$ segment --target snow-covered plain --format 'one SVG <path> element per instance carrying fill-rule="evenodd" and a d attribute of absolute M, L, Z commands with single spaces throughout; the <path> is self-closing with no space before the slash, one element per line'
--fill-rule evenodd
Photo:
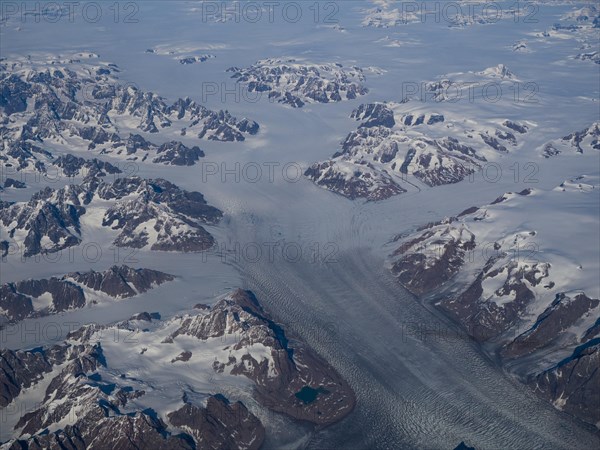
<path fill-rule="evenodd" d="M 72 329 L 66 323 L 112 323 L 142 311 L 157 311 L 167 318 L 237 287 L 251 288 L 279 320 L 314 347 L 349 381 L 359 397 L 356 411 L 346 420 L 324 430 L 311 430 L 280 418 L 267 424 L 266 448 L 454 448 L 461 440 L 477 448 L 595 448 L 599 443 L 597 432 L 552 408 L 504 373 L 463 334 L 436 311 L 418 303 L 387 274 L 384 263 L 391 238 L 398 233 L 490 201 L 508 191 L 517 192 L 528 187 L 549 192 L 565 180 L 600 174 L 600 153 L 566 152 L 546 160 L 539 151 L 545 143 L 585 128 L 599 119 L 599 65 L 573 57 L 599 49 L 595 31 L 545 33 L 566 14 L 584 4 L 565 2 L 538 5 L 537 22 L 507 20 L 456 27 L 444 22 L 410 20 L 381 28 L 368 26 L 369 3 L 339 2 L 336 17 L 344 32 L 314 19 L 308 3 L 302 3 L 303 18 L 292 24 L 277 13 L 272 24 L 267 18 L 257 22 L 204 20 L 202 2 L 138 2 L 137 23 L 114 21 L 107 3 L 102 20 L 91 24 L 79 14 L 72 23 L 10 19 L 0 26 L 0 52 L 3 57 L 91 52 L 121 68 L 120 79 L 173 100 L 187 95 L 206 106 L 258 121 L 261 132 L 241 143 L 205 142 L 189 136 L 181 139 L 186 145 L 199 145 L 206 153 L 205 161 L 232 169 L 238 164 L 278 162 L 272 183 L 265 169 L 258 183 L 221 174 L 202 177 L 203 166 L 173 167 L 139 163 L 137 175 L 150 178 L 163 177 L 188 190 L 197 190 L 225 214 L 222 224 L 210 230 L 220 245 L 208 254 L 177 254 L 142 250 L 131 255 L 123 248 L 117 255 L 111 248 L 111 238 L 86 225 L 83 242 L 69 259 L 64 254 L 59 261 L 6 259 L 0 266 L 0 282 L 47 277 L 85 269 L 103 270 L 118 262 L 177 274 L 178 280 L 126 301 L 29 321 L 0 332 L 2 347 L 29 348 L 56 341 Z M 412 86 L 458 74 L 473 74 L 504 63 L 518 78 L 517 84 L 536 83 L 535 102 L 515 101 L 514 91 L 505 90 L 499 103 L 479 98 L 421 105 L 422 110 L 433 110 L 482 122 L 504 119 L 534 123 L 520 148 L 493 159 L 501 169 L 501 176 L 480 173 L 458 184 L 419 188 L 380 202 L 350 201 L 320 188 L 293 171 L 330 157 L 357 123 L 348 116 L 359 104 L 378 101 L 401 102 L 408 82 Z M 292 108 L 262 98 L 257 102 L 230 78 L 229 66 L 248 67 L 263 59 L 284 57 L 383 69 L 382 74 L 365 76 L 369 93 L 354 100 Z M 199 51 L 217 56 L 201 64 L 186 65 L 145 52 L 149 48 L 168 49 L 178 55 Z M 409 331 L 414 323 L 451 330 L 450 336 L 422 338 Z M 22 200 L 46 183 L 33 181 L 26 190 L 5 190 L 1 200 Z M 82 257 L 82 248 L 93 241 L 103 250 L 99 260 Z M 586 247 L 566 230 L 557 234 L 558 245 Z M 598 201 L 594 210 L 573 212 L 598 228 Z M 530 162 L 536 166 L 535 182 L 523 173 Z M 526 42 L 529 53 L 512 51 L 516 41 Z M 248 254 L 255 243 L 263 249 L 260 258 Z M 267 245 L 278 241 L 273 259 L 268 256 Z M 597 258 L 599 249 L 588 248 L 587 258 Z M 88 154 L 86 148 L 67 150 L 80 156 Z M 290 162 L 295 164 L 284 177 L 281 167 Z M 303 257 L 295 261 L 294 248 L 301 248 Z M 93 154 L 116 164 L 116 157 Z"/>

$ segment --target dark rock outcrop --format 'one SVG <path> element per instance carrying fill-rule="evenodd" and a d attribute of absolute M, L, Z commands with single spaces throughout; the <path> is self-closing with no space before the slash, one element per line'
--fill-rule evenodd
<path fill-rule="evenodd" d="M 576 348 L 571 356 L 560 362 L 555 366 L 530 379 L 529 384 L 537 393 L 552 402 L 556 407 L 573 415 L 581 418 L 592 424 L 598 424 L 600 420 L 600 387 L 600 339 L 597 338 Z"/>
<path fill-rule="evenodd" d="M 80 216 L 85 212 L 85 208 L 78 205 L 63 203 L 52 203 L 33 197 L 28 203 L 16 203 L 6 208 L 0 209 L 0 226 L 4 226 L 8 236 L 12 238 L 15 232 L 19 230 L 25 233 L 25 237 L 21 244 L 21 255 L 27 257 L 39 254 L 54 253 L 75 245 L 81 242 Z"/>
<path fill-rule="evenodd" d="M 26 184 L 24 182 L 10 178 L 6 178 L 4 181 L 4 188 L 12 188 L 21 189 L 26 188 Z"/>
<path fill-rule="evenodd" d="M 490 146 L 499 151 L 508 151 L 501 141 L 516 145 L 516 137 L 507 129 L 494 129 L 495 136 L 482 133 L 476 137 L 466 131 L 465 137 L 472 140 L 467 144 L 452 136 L 431 138 L 428 128 L 438 126 L 446 120 L 442 114 L 409 113 L 395 117 L 392 106 L 384 103 L 362 104 L 350 117 L 364 122 L 341 142 L 341 149 L 326 161 L 314 163 L 303 174 L 320 186 L 351 199 L 364 198 L 371 200 L 381 200 L 405 192 L 404 183 L 414 186 L 420 182 L 428 186 L 438 186 L 460 182 L 480 169 L 487 160 L 481 153 L 490 152 L 485 147 Z M 408 127 L 416 129 L 410 133 L 405 132 Z"/>
<path fill-rule="evenodd" d="M 528 188 L 516 193 L 507 193 L 485 206 L 468 208 L 457 216 L 423 226 L 394 240 L 400 245 L 391 255 L 390 268 L 403 286 L 418 296 L 431 301 L 464 329 L 474 340 L 484 344 L 484 348 L 555 406 L 595 425 L 599 423 L 600 417 L 592 406 L 600 404 L 600 384 L 598 380 L 598 343 L 600 339 L 600 300 L 574 290 L 567 276 L 561 276 L 561 267 L 551 259 L 543 260 L 544 252 L 537 253 L 538 244 L 532 240 L 539 235 L 536 231 L 522 230 L 522 221 L 511 212 L 517 203 L 538 202 L 536 190 Z M 584 183 L 583 176 L 562 184 L 547 195 L 562 195 L 565 190 L 595 193 L 595 186 Z M 572 351 L 572 356 L 561 361 L 556 359 L 567 353 Z M 515 220 L 515 229 L 511 229 L 511 220 Z M 549 208 L 554 219 L 554 208 Z"/>
<path fill-rule="evenodd" d="M 232 73 L 232 77 L 247 87 L 248 91 L 260 93 L 267 92 L 270 99 L 277 99 L 278 103 L 286 104 L 295 108 L 301 108 L 307 103 L 322 103 L 337 102 L 348 99 L 354 99 L 369 92 L 363 84 L 365 78 L 362 69 L 357 67 L 345 68 L 340 64 L 304 64 L 294 60 L 264 59 L 245 69 L 231 67 L 227 71 Z"/>
<path fill-rule="evenodd" d="M 213 367 L 218 372 L 228 371 L 231 375 L 242 375 L 252 380 L 255 384 L 255 395 L 258 401 L 269 408 L 295 418 L 323 425 L 334 423 L 350 413 L 354 406 L 355 398 L 351 389 L 335 370 L 310 349 L 299 342 L 291 343 L 282 328 L 271 320 L 250 291 L 237 290 L 227 298 L 220 301 L 207 312 L 186 318 L 181 325 L 167 340 L 171 342 L 181 335 L 190 335 L 202 340 L 234 334 L 238 337 L 232 348 L 238 350 L 259 343 L 269 349 L 270 359 L 257 359 L 250 352 L 239 358 L 231 356 L 227 362 L 215 361 Z M 306 403 L 297 394 L 304 389 L 313 389 L 320 393 Z"/>
<path fill-rule="evenodd" d="M 59 278 L 54 277 L 47 279 L 32 279 L 0 285 L 0 308 L 2 312 L 0 316 L 12 322 L 19 321 L 29 317 L 38 317 L 84 307 L 92 302 L 87 296 L 81 286 L 86 287 L 96 292 L 105 294 L 112 298 L 128 298 L 145 292 L 163 283 L 174 280 L 173 276 L 165 273 L 149 269 L 136 269 L 126 266 L 114 266 L 104 272 L 90 271 L 82 273 L 78 272 L 70 273 Z M 37 303 L 41 304 L 37 307 L 33 307 Z"/>
<path fill-rule="evenodd" d="M 152 250 L 192 252 L 205 250 L 214 244 L 214 238 L 201 226 L 217 224 L 222 216 L 222 212 L 208 204 L 201 193 L 186 191 L 163 179 L 148 180 L 137 177 L 118 178 L 111 183 L 96 177 L 87 177 L 81 185 L 70 185 L 58 190 L 47 188 L 35 194 L 29 202 L 10 204 L 0 209 L 0 224 L 10 239 L 18 231 L 25 236 L 24 241 L 14 242 L 22 255 L 28 257 L 40 254 L 55 253 L 81 243 L 80 217 L 86 213 L 86 208 L 94 208 L 94 200 L 114 200 L 113 205 L 106 210 L 101 225 L 120 231 L 115 241 L 115 246 L 139 248 L 149 245 Z M 154 228 L 153 241 L 149 240 L 149 231 L 145 224 Z"/>
<path fill-rule="evenodd" d="M 200 148 L 196 146 L 189 148 L 184 145 L 180 142 L 172 141 L 159 146 L 156 152 L 158 156 L 153 159 L 153 162 L 181 166 L 192 166 L 201 158 L 205 156 L 204 152 Z"/>
<path fill-rule="evenodd" d="M 83 368 L 95 368 L 98 361 L 102 359 L 100 346 L 94 345 L 78 345 L 62 344 L 38 351 L 16 351 L 5 349 L 0 350 L 0 407 L 6 407 L 24 389 L 29 387 L 38 382 L 57 365 L 68 363 L 63 372 L 76 372 Z"/>
<path fill-rule="evenodd" d="M 551 345 L 553 341 L 560 337 L 587 314 L 594 309 L 600 304 L 600 300 L 589 298 L 583 293 L 571 296 L 561 293 L 556 296 L 556 298 L 548 308 L 539 316 L 532 327 L 524 332 L 503 348 L 502 353 L 505 358 L 518 358 L 536 351 L 543 348 Z"/>
<path fill-rule="evenodd" d="M 557 155 L 564 152 L 569 153 L 574 152 L 582 154 L 591 151 L 600 151 L 600 122 L 595 122 L 590 126 L 580 131 L 573 132 L 568 135 L 561 138 L 553 140 L 545 144 L 541 149 L 542 155 L 547 158 Z"/>
<path fill-rule="evenodd" d="M 206 408 L 201 408 L 186 402 L 181 408 L 168 414 L 169 422 L 176 427 L 183 430 L 194 438 L 197 448 L 207 448 L 225 450 L 232 449 L 259 449 L 264 441 L 265 431 L 259 420 L 249 412 L 245 406 L 240 402 L 232 404 L 220 394 L 208 397 Z M 236 434 L 231 434 L 234 429 Z"/>
<path fill-rule="evenodd" d="M 134 377 L 114 371 L 109 358 L 127 354 L 132 348 L 118 350 L 109 339 L 116 336 L 109 331 L 136 330 L 141 321 L 145 322 L 143 333 L 163 332 L 157 314 L 140 313 L 129 320 L 112 325 L 89 324 L 68 334 L 65 342 L 50 348 L 41 348 L 25 352 L 4 350 L 0 352 L 0 400 L 4 406 L 19 398 L 20 391 L 43 380 L 46 387 L 42 401 L 15 419 L 13 437 L 7 448 L 64 448 L 167 448 L 259 449 L 265 439 L 265 431 L 259 420 L 240 402 L 231 402 L 220 393 L 203 394 L 191 383 L 184 386 L 181 407 L 159 413 L 145 406 L 150 393 L 157 395 L 161 377 L 153 378 L 153 364 Z M 172 367 L 174 376 L 187 365 L 198 367 L 197 352 L 201 355 L 205 348 L 202 341 L 213 339 L 212 344 L 220 342 L 233 352 L 226 361 L 220 361 L 221 349 L 215 349 L 215 358 L 204 359 L 211 371 L 228 372 L 228 376 L 243 376 L 254 382 L 256 399 L 264 406 L 292 417 L 321 425 L 328 425 L 344 417 L 352 410 L 355 400 L 351 389 L 335 370 L 302 343 L 290 339 L 280 325 L 272 321 L 251 292 L 236 290 L 210 308 L 204 308 L 187 316 L 173 318 L 164 324 L 171 334 L 160 344 L 161 353 L 175 345 L 178 349 L 171 360 L 159 357 L 156 363 Z M 154 358 L 156 348 L 140 347 L 140 358 Z M 110 348 L 105 356 L 103 344 Z M 235 343 L 227 345 L 233 335 Z"/>
<path fill-rule="evenodd" d="M 53 162 L 54 165 L 62 169 L 63 174 L 68 177 L 73 177 L 82 173 L 86 176 L 105 176 L 108 174 L 118 174 L 123 172 L 119 168 L 107 162 L 96 159 L 98 158 L 86 159 L 69 154 L 68 154 L 56 158 Z"/>
<path fill-rule="evenodd" d="M 362 104 L 356 109 L 352 113 L 350 117 L 359 120 L 366 120 L 359 126 L 364 127 L 384 126 L 391 129 L 395 124 L 393 111 L 383 103 L 371 103 L 369 104 Z"/>
<path fill-rule="evenodd" d="M 456 238 L 449 233 L 440 233 L 438 240 L 433 230 L 427 230 L 420 236 L 406 243 L 394 252 L 394 257 L 399 257 L 392 266 L 392 271 L 403 285 L 412 292 L 418 295 L 426 294 L 440 287 L 457 273 L 464 263 L 466 253 L 475 248 L 475 236 L 467 230 L 460 230 Z M 433 252 L 437 253 L 436 257 L 429 261 L 426 255 L 413 249 L 430 238 L 436 238 L 438 243 Z"/>
<path fill-rule="evenodd" d="M 240 141 L 259 132 L 259 124 L 246 118 L 236 119 L 227 110 L 212 111 L 188 98 L 178 100 L 170 105 L 165 99 L 151 92 L 144 92 L 133 86 L 121 86 L 117 78 L 118 69 L 115 65 L 68 60 L 36 61 L 26 58 L 0 61 L 0 110 L 8 125 L 11 115 L 22 114 L 24 125 L 2 127 L 0 160 L 7 167 L 14 167 L 19 170 L 30 168 L 46 173 L 46 165 L 55 163 L 69 176 L 74 176 L 83 169 L 100 176 L 104 173 L 118 173 L 112 165 L 94 159 L 84 162 L 71 155 L 55 159 L 51 152 L 43 148 L 46 140 L 66 141 L 76 136 L 86 142 L 89 150 L 127 156 L 135 154 L 139 151 L 157 151 L 153 158 L 158 163 L 181 165 L 192 165 L 204 154 L 196 147 L 189 149 L 182 144 L 161 146 L 151 144 L 139 135 L 122 136 L 114 121 L 117 116 L 133 121 L 142 132 L 157 133 L 176 124 L 181 126 L 182 134 L 193 132 L 200 138 L 221 141 Z M 207 60 L 211 55 L 194 56 L 194 62 Z M 92 77 L 86 76 L 86 72 L 96 74 Z M 184 63 L 193 61 L 184 58 Z"/>
<path fill-rule="evenodd" d="M 145 292 L 155 287 L 168 281 L 172 281 L 174 276 L 158 271 L 144 268 L 136 269 L 124 265 L 120 266 L 114 266 L 103 272 L 90 271 L 82 273 L 78 272 L 68 274 L 66 277 L 86 286 L 91 289 L 102 292 L 114 298 L 125 298 L 134 296 Z"/>

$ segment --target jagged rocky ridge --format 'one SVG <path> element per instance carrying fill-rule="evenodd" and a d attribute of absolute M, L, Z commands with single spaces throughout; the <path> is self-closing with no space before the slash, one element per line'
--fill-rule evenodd
<path fill-rule="evenodd" d="M 9 407 L 19 401 L 22 391 L 35 392 L 42 400 L 33 407 L 20 410 L 7 426 L 13 428 L 10 441 L 1 448 L 60 448 L 61 443 L 69 442 L 72 448 L 104 448 L 108 445 L 118 448 L 237 448 L 259 449 L 265 436 L 261 422 L 240 402 L 231 403 L 218 391 L 227 386 L 226 379 L 246 379 L 254 388 L 254 396 L 263 407 L 323 426 L 338 421 L 351 411 L 355 402 L 353 392 L 335 370 L 302 343 L 289 338 L 281 326 L 272 321 L 251 292 L 238 290 L 224 297 L 211 307 L 197 305 L 196 312 L 162 322 L 155 314 L 141 313 L 124 322 L 109 326 L 87 325 L 69 334 L 64 343 L 33 351 L 2 350 L 0 354 L 0 407 Z M 229 396 L 238 396 L 228 387 Z M 127 346 L 119 336 L 127 336 Z"/>
<path fill-rule="evenodd" d="M 19 396 L 23 389 L 27 389 L 39 382 L 56 367 L 67 363 L 66 372 L 71 371 L 75 376 L 80 372 L 94 371 L 99 365 L 104 363 L 101 346 L 97 344 L 89 345 L 80 344 L 74 345 L 64 344 L 66 345 L 57 345 L 43 350 L 31 351 L 15 351 L 7 349 L 0 350 L 0 374 L 1 380 L 0 407 L 7 407 L 13 400 Z"/>
<path fill-rule="evenodd" d="M 220 301 L 206 313 L 184 318 L 180 326 L 164 342 L 174 342 L 181 336 L 189 336 L 202 340 L 220 338 L 226 335 L 236 335 L 235 344 L 231 346 L 227 360 L 215 359 L 212 366 L 216 372 L 245 376 L 254 382 L 256 397 L 262 404 L 273 410 L 304 420 L 319 424 L 329 424 L 339 420 L 350 412 L 354 405 L 354 394 L 345 381 L 324 361 L 302 343 L 290 341 L 281 327 L 273 322 L 250 291 L 237 290 L 227 298 Z M 256 354 L 245 350 L 259 345 L 265 350 L 256 349 Z"/>
<path fill-rule="evenodd" d="M 330 160 L 313 164 L 305 171 L 305 175 L 320 186 L 351 199 L 361 198 L 377 201 L 405 192 L 409 185 L 420 183 L 430 186 L 436 186 L 458 182 L 477 171 L 487 161 L 518 146 L 517 135 L 527 133 L 528 125 L 506 120 L 490 125 L 494 127 L 477 130 L 466 128 L 437 112 L 412 112 L 407 104 L 374 103 L 361 105 L 351 113 L 351 118 L 361 122 L 356 131 L 351 132 L 341 144 L 341 150 L 335 153 Z"/>
<path fill-rule="evenodd" d="M 210 59 L 215 58 L 215 55 L 211 54 L 202 54 L 204 55 L 196 56 L 192 56 L 180 58 L 179 61 L 180 64 L 185 65 L 193 64 L 199 62 L 204 62 Z"/>
<path fill-rule="evenodd" d="M 571 133 L 559 139 L 548 142 L 542 147 L 541 152 L 546 159 L 562 153 L 571 154 L 574 152 L 577 154 L 582 154 L 594 151 L 600 151 L 600 122 L 595 122 L 590 126 L 582 130 Z"/>
<path fill-rule="evenodd" d="M 262 93 L 267 93 L 269 99 L 275 99 L 279 102 L 299 109 L 308 103 L 326 103 L 354 99 L 365 94 L 369 91 L 363 84 L 365 80 L 364 69 L 357 67 L 346 68 L 338 63 L 314 64 L 292 59 L 264 59 L 245 69 L 234 67 L 229 68 L 228 72 L 233 73 L 232 78 L 245 85 L 249 92 Z M 378 72 L 372 68 L 367 70 Z"/>
<path fill-rule="evenodd" d="M 83 175 L 86 177 L 94 176 L 103 177 L 112 174 L 121 174 L 122 170 L 110 163 L 93 158 L 94 159 L 86 159 L 69 154 L 65 154 L 60 156 L 53 161 L 53 165 L 61 169 L 62 173 L 67 177 L 74 177 L 79 175 Z"/>
<path fill-rule="evenodd" d="M 489 205 L 469 208 L 457 216 L 428 224 L 395 239 L 395 249 L 390 258 L 390 268 L 401 284 L 418 296 L 432 301 L 466 330 L 472 337 L 498 356 L 509 369 L 558 407 L 594 424 L 600 424 L 599 411 L 591 406 L 600 400 L 599 375 L 593 368 L 598 359 L 600 303 L 596 276 L 599 269 L 597 258 L 598 235 L 582 216 L 576 225 L 567 211 L 576 205 L 591 216 L 598 213 L 597 194 L 599 186 L 596 178 L 583 176 L 563 183 L 554 190 L 545 192 L 528 188 L 518 193 L 506 193 Z M 569 224 L 570 231 L 578 236 L 583 244 L 564 243 L 561 224 Z"/>
<path fill-rule="evenodd" d="M 19 255 L 28 257 L 39 254 L 54 253 L 81 243 L 81 217 L 90 210 L 103 218 L 100 225 L 118 232 L 113 244 L 119 247 L 146 248 L 153 250 L 192 252 L 205 250 L 213 245 L 215 239 L 201 226 L 217 224 L 222 216 L 221 211 L 207 204 L 201 193 L 186 191 L 163 179 L 144 179 L 137 177 L 118 178 L 111 182 L 92 176 L 77 185 L 69 185 L 57 190 L 47 187 L 32 196 L 31 201 L 14 203 L 0 202 L 0 227 L 4 238 L 2 248 L 3 255 Z"/>
<path fill-rule="evenodd" d="M 99 372 L 108 367 L 101 343 L 83 344 L 71 341 L 34 352 L 2 350 L 0 354 L 2 385 L 1 406 L 5 407 L 16 401 L 21 390 L 33 387 L 45 378 L 49 381 L 41 402 L 21 416 L 13 427 L 16 437 L 2 445 L 2 449 L 97 449 L 114 448 L 191 449 L 202 448 L 227 449 L 258 449 L 264 438 L 264 430 L 258 419 L 239 402 L 232 404 L 222 395 L 208 395 L 205 406 L 192 404 L 184 397 L 182 407 L 161 418 L 150 408 L 142 409 L 136 404 L 144 399 L 145 391 L 133 388 L 125 381 L 118 384 L 105 382 Z"/>
<path fill-rule="evenodd" d="M 9 150 L 6 154 L 0 153 L 0 161 L 13 161 L 7 162 L 5 167 L 6 173 L 4 180 L 4 188 L 14 188 L 19 189 L 27 187 L 28 174 L 21 172 L 22 169 L 26 169 L 34 161 L 33 166 L 35 171 L 44 174 L 45 180 L 52 182 L 58 181 L 62 178 L 72 178 L 79 177 L 83 178 L 92 177 L 104 177 L 110 175 L 116 175 L 124 173 L 119 167 L 108 162 L 95 158 L 87 159 L 70 154 L 66 154 L 56 157 L 50 153 L 43 159 L 30 153 L 13 153 Z M 40 180 L 35 175 L 30 178 L 34 180 Z M 9 174 L 21 179 L 10 178 Z M 0 181 L 0 191 L 2 187 Z"/>
<path fill-rule="evenodd" d="M 600 415 L 597 408 L 600 403 L 600 374 L 598 368 L 600 364 L 600 338 L 595 338 L 574 349 L 571 355 L 543 372 L 530 378 L 528 384 L 540 395 L 548 399 L 558 408 L 592 423 L 600 427 Z"/>
<path fill-rule="evenodd" d="M 0 183 L 0 191 L 9 188 L 21 189 L 26 188 L 26 184 L 22 181 L 13 179 L 13 178 L 8 177 L 4 179 L 3 187 Z"/>
<path fill-rule="evenodd" d="M 256 122 L 246 119 L 237 120 L 226 111 L 212 111 L 188 98 L 180 99 L 169 105 L 164 98 L 150 92 L 143 92 L 132 84 L 118 81 L 118 66 L 89 60 L 55 58 L 38 62 L 25 59 L 0 61 L 0 136 L 2 140 L 0 157 L 5 166 L 43 170 L 43 165 L 54 158 L 50 146 L 62 146 L 69 150 L 84 148 L 102 153 L 121 154 L 129 159 L 148 158 L 150 149 L 154 162 L 189 166 L 205 154 L 197 147 L 190 148 L 172 138 L 178 135 L 194 134 L 197 138 L 221 141 L 244 141 L 246 136 L 256 134 L 260 128 Z M 132 127 L 146 133 L 158 133 L 169 136 L 166 143 L 152 144 L 146 142 L 145 147 L 130 145 L 137 137 Z"/>
<path fill-rule="evenodd" d="M 145 292 L 161 284 L 174 280 L 173 276 L 162 272 L 144 268 L 136 269 L 124 266 L 114 266 L 102 272 L 91 270 L 87 272 L 73 272 L 60 277 L 52 277 L 48 279 L 30 279 L 17 282 L 6 283 L 0 286 L 0 318 L 13 322 L 30 317 L 38 317 L 84 307 L 99 302 L 98 295 L 115 299 L 129 298 Z"/>

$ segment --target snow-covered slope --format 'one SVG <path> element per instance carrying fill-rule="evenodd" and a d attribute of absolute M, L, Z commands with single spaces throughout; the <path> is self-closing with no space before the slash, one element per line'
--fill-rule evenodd
<path fill-rule="evenodd" d="M 380 69 L 353 67 L 345 68 L 342 64 L 334 63 L 315 64 L 306 61 L 291 59 L 267 59 L 259 61 L 250 67 L 243 69 L 232 67 L 227 70 L 233 73 L 232 78 L 247 86 L 249 92 L 268 93 L 268 98 L 295 108 L 301 108 L 307 103 L 327 103 L 355 99 L 368 93 L 368 89 L 363 84 L 366 78 L 364 72 L 380 73 Z"/>
<path fill-rule="evenodd" d="M 545 144 L 541 149 L 541 153 L 546 159 L 564 152 L 568 154 L 577 153 L 582 154 L 586 152 L 600 151 L 600 122 L 596 122 L 590 126 L 580 131 L 576 131 L 562 138 L 551 141 Z"/>
<path fill-rule="evenodd" d="M 56 302 L 52 293 L 26 295 L 34 312 L 0 330 L 0 345 L 20 354 L 3 351 L 12 368 L 23 370 L 23 387 L 7 408 L 0 406 L 1 440 L 21 438 L 13 447 L 162 447 L 260 445 L 263 433 L 252 415 L 264 423 L 265 448 L 452 448 L 462 441 L 470 448 L 596 448 L 599 439 L 594 429 L 569 415 L 595 422 L 598 285 L 590 275 L 597 244 L 589 230 L 598 228 L 597 196 L 585 191 L 598 182 L 598 5 L 591 1 L 477 2 L 272 2 L 175 2 L 97 3 L 103 14 L 97 23 L 82 15 L 82 5 L 13 4 L 0 19 L 0 218 L 0 284 L 47 280 L 94 270 L 90 283 L 115 264 L 128 264 L 174 275 L 177 279 L 122 301 L 69 279 L 100 303 L 89 308 L 62 307 L 84 303 L 67 287 Z M 255 291 L 286 330 L 307 341 L 353 386 L 359 406 L 333 427 L 312 426 L 296 418 L 333 398 L 318 388 L 274 391 L 271 403 L 294 414 L 264 414 L 255 384 L 278 369 L 272 348 L 240 341 L 235 333 L 197 339 L 223 318 L 233 331 L 245 328 L 236 316 L 253 325 L 252 336 L 281 343 L 276 332 L 228 298 L 211 312 L 195 303 L 219 303 L 221 295 L 238 286 Z M 423 242 L 435 255 L 416 249 L 391 257 L 403 284 L 426 298 L 419 304 L 383 265 L 390 237 L 398 233 L 416 238 L 430 231 Z M 36 330 L 55 330 L 61 343 L 73 324 L 90 326 L 81 343 L 72 335 L 51 358 L 53 338 Z M 57 354 L 83 355 L 70 369 L 85 375 L 58 377 L 46 402 L 45 392 L 68 362 Z M 280 373 L 298 383 L 311 375 L 283 359 Z M 442 219 L 474 205 L 483 205 L 509 191 L 508 199 L 439 224 Z M 20 424 L 37 433 L 34 439 L 13 426 L 29 411 Z M 258 180 L 247 179 L 244 169 L 263 168 Z M 588 178 L 564 183 L 564 192 L 551 189 L 585 172 Z M 522 378 L 533 390 L 505 375 L 507 370 Z M 93 369 L 100 348 L 106 364 Z M 286 403 L 315 399 L 307 408 Z M 207 163 L 221 172 L 206 178 Z M 439 223 L 414 233 L 415 226 L 429 222 Z M 327 190 L 349 197 L 382 201 L 350 201 Z M 307 363 L 300 349 L 294 362 Z M 14 383 L 0 384 L 15 394 Z M 400 237 L 393 250 L 408 244 Z M 430 308 L 431 298 L 444 303 Z M 39 10 L 47 6 L 57 17 Z"/>
<path fill-rule="evenodd" d="M 340 151 L 336 152 L 331 160 L 313 164 L 304 174 L 319 185 L 350 198 L 365 198 L 369 200 L 381 200 L 415 187 L 415 183 L 436 186 L 459 182 L 477 171 L 488 161 L 494 161 L 501 154 L 518 150 L 522 145 L 521 140 L 527 133 L 531 125 L 503 119 L 496 119 L 485 122 L 461 118 L 455 113 L 439 113 L 447 108 L 428 105 L 415 106 L 413 102 L 362 104 L 350 116 L 361 123 L 356 131 L 350 133 L 342 143 Z"/>
<path fill-rule="evenodd" d="M 265 433 L 258 419 L 241 403 L 231 404 L 220 393 L 226 388 L 227 396 L 244 397 L 250 385 L 254 385 L 254 396 L 262 407 L 321 425 L 336 422 L 349 413 L 354 405 L 354 393 L 333 369 L 304 344 L 288 337 L 281 326 L 273 322 L 251 292 L 236 290 L 220 299 L 212 308 L 198 303 L 194 312 L 162 322 L 155 314 L 140 313 L 126 321 L 110 326 L 89 325 L 70 333 L 65 343 L 33 352 L 3 351 L 0 371 L 2 407 L 18 401 L 21 395 L 37 391 L 43 400 L 31 411 L 24 411 L 21 417 L 11 417 L 13 430 L 3 428 L 3 438 L 10 436 L 24 440 L 29 445 L 68 438 L 79 440 L 84 448 L 106 448 L 107 439 L 122 439 L 119 432 L 113 438 L 108 431 L 121 426 L 125 420 L 139 446 L 158 441 L 155 433 L 162 434 L 171 448 L 184 448 L 180 431 L 191 437 L 199 448 L 259 448 Z M 211 416 L 222 414 L 215 424 Z"/>
<path fill-rule="evenodd" d="M 111 182 L 95 176 L 88 176 L 80 185 L 68 185 L 59 189 L 46 188 L 35 194 L 29 202 L 0 203 L 0 223 L 3 239 L 1 244 L 2 256 L 29 257 L 34 255 L 55 253 L 81 243 L 81 237 L 86 228 L 96 230 L 105 227 L 119 232 L 113 240 L 116 247 L 147 248 L 154 250 L 192 252 L 205 250 L 214 244 L 214 239 L 201 225 L 215 225 L 222 217 L 221 211 L 207 204 L 201 193 L 186 191 L 163 179 L 148 180 L 137 177 L 118 178 Z"/>
<path fill-rule="evenodd" d="M 47 279 L 31 279 L 20 281 L 16 283 L 7 283 L 0 286 L 0 320 L 14 322 L 30 317 L 38 317 L 93 305 L 99 303 L 132 297 L 143 293 L 159 285 L 174 279 L 172 275 L 149 269 L 136 269 L 126 266 L 114 266 L 103 272 L 96 271 L 69 273 L 59 278 L 55 277 Z"/>
<path fill-rule="evenodd" d="M 199 139 L 219 141 L 244 141 L 246 136 L 255 135 L 259 129 L 258 123 L 245 119 L 238 120 L 226 111 L 212 111 L 188 98 L 180 98 L 171 104 L 157 94 L 142 91 L 133 84 L 119 80 L 120 69 L 114 64 L 101 62 L 94 53 L 84 58 L 77 55 L 69 58 L 51 57 L 36 59 L 24 58 L 0 61 L 0 115 L 1 159 L 7 167 L 31 168 L 45 173 L 47 164 L 53 162 L 52 146 L 71 152 L 83 149 L 93 150 L 99 153 L 120 155 L 129 160 L 145 160 L 150 157 L 155 164 L 192 165 L 205 154 L 198 146 L 188 147 L 175 139 L 179 136 L 194 135 Z M 149 141 L 139 134 L 139 131 L 157 136 L 152 139 L 162 141 L 159 145 Z"/>
<path fill-rule="evenodd" d="M 469 208 L 457 216 L 423 226 L 413 232 L 397 237 L 390 263 L 391 270 L 402 284 L 416 294 L 433 299 L 438 307 L 463 326 L 476 340 L 490 344 L 490 349 L 498 353 L 506 364 L 525 377 L 539 377 L 532 383 L 551 397 L 558 391 L 564 393 L 554 399 L 558 407 L 562 407 L 590 422 L 597 423 L 600 418 L 588 402 L 598 398 L 597 376 L 587 369 L 579 376 L 566 379 L 558 375 L 569 362 L 579 358 L 595 360 L 599 329 L 597 325 L 600 315 L 600 293 L 597 276 L 600 270 L 597 252 L 600 244 L 597 223 L 600 206 L 598 202 L 599 185 L 597 176 L 583 176 L 565 182 L 551 191 L 528 189 L 518 193 L 506 193 L 489 205 Z M 589 394 L 582 397 L 576 392 L 583 385 Z M 578 240 L 565 242 L 566 236 L 577 236 Z M 582 353 L 582 344 L 592 349 Z M 575 351 L 573 358 L 563 361 Z"/>

